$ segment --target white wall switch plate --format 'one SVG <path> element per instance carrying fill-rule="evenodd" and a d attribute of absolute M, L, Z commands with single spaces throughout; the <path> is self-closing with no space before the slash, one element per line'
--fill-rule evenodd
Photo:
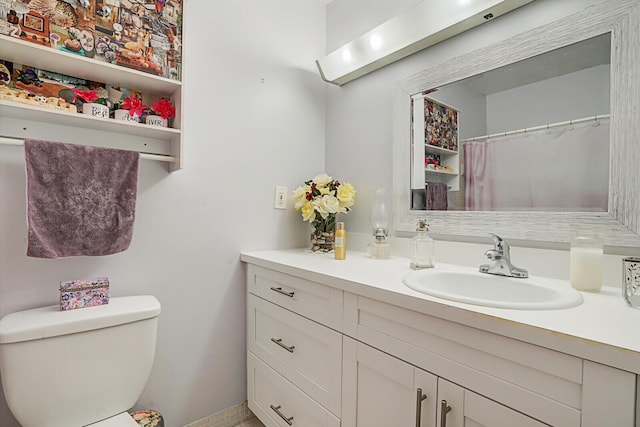
<path fill-rule="evenodd" d="M 276 186 L 275 189 L 275 195 L 274 208 L 277 209 L 286 209 L 287 201 L 287 194 L 288 190 L 287 187 L 280 186 Z"/>

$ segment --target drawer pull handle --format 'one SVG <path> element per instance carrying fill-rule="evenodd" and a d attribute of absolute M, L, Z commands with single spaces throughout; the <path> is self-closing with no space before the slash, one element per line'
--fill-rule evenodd
<path fill-rule="evenodd" d="M 421 388 L 417 388 L 416 395 L 416 427 L 420 427 L 421 425 L 421 405 L 424 400 L 427 399 L 427 395 L 423 394 L 423 390 Z"/>
<path fill-rule="evenodd" d="M 277 414 L 289 425 L 293 425 L 292 419 L 293 421 L 294 417 L 287 417 L 280 411 L 281 405 L 279 405 L 276 407 L 272 405 L 270 405 L 270 408 Z"/>
<path fill-rule="evenodd" d="M 295 292 L 291 291 L 292 292 L 287 292 L 282 290 L 282 287 L 271 287 L 270 289 L 274 291 L 292 298 L 294 297 Z"/>
<path fill-rule="evenodd" d="M 295 346 L 288 346 L 282 343 L 282 339 L 279 339 L 271 338 L 271 341 L 275 343 L 289 352 L 292 353 L 294 352 Z"/>
<path fill-rule="evenodd" d="M 442 400 L 441 403 L 441 416 L 440 427 L 446 427 L 447 421 L 447 414 L 453 409 L 448 405 L 446 400 Z"/>

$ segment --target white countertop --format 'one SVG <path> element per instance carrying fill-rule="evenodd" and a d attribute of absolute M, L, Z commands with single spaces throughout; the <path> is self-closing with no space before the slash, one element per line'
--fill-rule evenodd
<path fill-rule="evenodd" d="M 246 252 L 241 253 L 241 261 L 314 281 L 346 291 L 473 327 L 555 350 L 639 374 L 640 368 L 640 310 L 628 307 L 623 299 L 619 288 L 604 287 L 600 293 L 581 292 L 585 301 L 577 307 L 555 310 L 514 310 L 479 306 L 455 302 L 425 295 L 406 287 L 402 281 L 403 276 L 411 271 L 408 258 L 373 259 L 364 253 L 349 251 L 346 260 L 338 261 L 333 258 L 333 254 L 310 253 L 305 249 Z M 435 269 L 477 271 L 471 268 L 436 262 Z"/>

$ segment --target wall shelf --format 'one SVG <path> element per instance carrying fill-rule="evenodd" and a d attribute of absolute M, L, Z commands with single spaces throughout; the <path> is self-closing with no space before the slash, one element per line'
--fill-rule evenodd
<path fill-rule="evenodd" d="M 164 156 L 173 156 L 176 160 L 169 163 L 169 171 L 182 169 L 182 139 L 181 122 L 182 110 L 181 101 L 182 85 L 180 81 L 165 78 L 39 45 L 0 34 L 0 59 L 89 80 L 135 89 L 154 96 L 171 98 L 176 108 L 176 115 L 173 119 L 173 128 L 165 128 L 93 117 L 81 114 L 76 114 L 28 105 L 0 101 L 0 136 L 13 138 L 54 140 L 64 142 L 132 150 Z"/>
<path fill-rule="evenodd" d="M 447 175 L 458 176 L 458 173 L 454 171 L 438 170 L 425 169 L 425 173 L 428 174 L 438 174 Z"/>
<path fill-rule="evenodd" d="M 134 88 L 144 92 L 152 92 L 161 96 L 173 96 L 176 91 L 180 90 L 182 82 L 157 76 L 90 58 L 39 45 L 12 37 L 0 35 L 0 58 L 24 65 L 28 65 L 54 72 L 60 73 L 80 78 L 117 85 L 128 88 Z"/>
<path fill-rule="evenodd" d="M 452 154 L 458 154 L 458 151 L 456 151 L 439 147 L 434 145 L 426 144 L 425 142 L 424 147 L 425 145 L 425 151 L 433 153 L 441 153 L 454 155 Z"/>

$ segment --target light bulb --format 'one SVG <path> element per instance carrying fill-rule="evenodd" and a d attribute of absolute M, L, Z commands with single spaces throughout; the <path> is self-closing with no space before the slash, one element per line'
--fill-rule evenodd
<path fill-rule="evenodd" d="M 379 50 L 382 46 L 382 39 L 379 34 L 374 34 L 370 37 L 369 41 L 371 49 L 375 51 Z"/>

